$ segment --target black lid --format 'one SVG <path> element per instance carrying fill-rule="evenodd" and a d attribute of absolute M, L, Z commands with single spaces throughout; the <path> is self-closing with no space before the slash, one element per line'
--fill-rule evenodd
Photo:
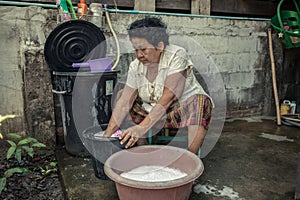
<path fill-rule="evenodd" d="M 51 71 L 68 72 L 74 72 L 78 71 L 78 68 L 73 68 L 71 64 L 76 63 L 84 62 L 90 59 L 103 58 L 106 54 L 106 48 L 107 48 L 104 34 L 96 25 L 90 22 L 82 20 L 71 20 L 62 23 L 57 26 L 49 35 L 46 41 L 44 48 L 44 53 L 45 59 Z"/>

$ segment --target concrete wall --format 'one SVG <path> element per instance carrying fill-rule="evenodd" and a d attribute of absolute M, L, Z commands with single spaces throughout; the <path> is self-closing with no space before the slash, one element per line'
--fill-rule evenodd
<path fill-rule="evenodd" d="M 3 132 L 22 132 L 38 139 L 49 145 L 55 144 L 55 128 L 53 106 L 53 101 L 51 89 L 51 81 L 49 71 L 47 65 L 44 60 L 43 52 L 43 48 L 46 38 L 46 34 L 53 29 L 56 24 L 50 17 L 53 17 L 52 12 L 36 7 L 10 7 L 2 6 L 0 9 L 2 13 L 0 23 L 1 28 L 0 35 L 1 53 L 0 66 L 1 64 L 0 73 L 0 115 L 14 114 L 18 117 L 4 121 L 1 128 Z"/>
<path fill-rule="evenodd" d="M 50 10 L 34 7 L 14 7 L 2 6 L 0 20 L 1 60 L 0 77 L 0 114 L 16 114 L 20 116 L 10 122 L 4 123 L 2 129 L 9 131 L 24 131 L 28 134 L 53 144 L 55 132 L 53 97 L 51 90 L 51 79 L 48 67 L 43 58 L 43 49 L 47 36 L 56 25 L 56 10 Z M 274 115 L 273 97 L 267 35 L 268 21 L 259 21 L 224 19 L 180 17 L 171 16 L 160 16 L 169 26 L 170 32 L 172 36 L 181 35 L 191 38 L 207 52 L 206 56 L 212 59 L 218 69 L 223 80 L 227 99 L 227 117 L 234 117 L 260 115 Z M 145 15 L 114 14 L 110 15 L 115 30 L 119 36 L 125 35 L 128 24 Z M 123 56 L 119 65 L 121 72 L 121 80 L 125 80 L 129 60 Z M 280 65 L 282 61 L 282 53 L 279 45 L 275 45 L 275 55 Z M 214 75 L 207 69 L 199 69 L 198 74 L 205 75 Z M 104 19 L 103 29 L 110 38 L 109 29 Z M 219 91 L 209 91 L 215 94 Z M 193 45 L 187 44 L 188 48 Z M 132 55 L 128 57 L 133 60 Z M 190 51 L 195 50 L 191 47 Z"/>
<path fill-rule="evenodd" d="M 200 45 L 212 59 L 223 79 L 227 100 L 227 117 L 235 117 L 259 115 L 274 115 L 273 94 L 271 76 L 271 72 L 267 33 L 267 29 L 270 25 L 268 21 L 235 20 L 231 19 L 201 18 L 170 16 L 160 16 L 167 24 L 171 35 L 178 35 L 177 39 L 181 37 L 187 37 L 197 43 L 196 46 Z M 136 19 L 144 16 L 131 15 L 118 13 L 110 15 L 117 33 L 121 35 L 126 33 L 127 26 Z M 274 49 L 277 63 L 281 66 L 282 60 L 281 44 L 276 44 L 276 37 L 274 37 Z M 189 50 L 192 55 L 199 50 L 192 48 L 196 45 L 190 42 L 184 43 L 187 39 L 183 39 L 182 45 Z M 200 67 L 199 75 L 210 77 L 214 77 L 215 72 L 208 71 Z M 210 93 L 217 93 L 220 91 L 210 91 Z M 123 71 L 126 71 L 126 66 L 123 66 Z"/>

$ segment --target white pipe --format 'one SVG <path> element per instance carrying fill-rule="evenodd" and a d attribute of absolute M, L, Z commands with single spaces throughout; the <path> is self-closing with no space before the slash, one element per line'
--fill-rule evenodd
<path fill-rule="evenodd" d="M 112 33 L 116 43 L 117 51 L 117 58 L 114 64 L 111 69 L 113 71 L 116 67 L 118 64 L 120 60 L 120 48 L 118 39 L 116 34 L 112 26 L 108 10 L 107 9 L 106 5 L 104 5 L 105 9 L 105 13 L 109 27 Z"/>

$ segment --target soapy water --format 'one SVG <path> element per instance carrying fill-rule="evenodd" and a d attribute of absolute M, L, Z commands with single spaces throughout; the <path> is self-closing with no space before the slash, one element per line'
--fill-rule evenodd
<path fill-rule="evenodd" d="M 121 130 L 117 130 L 115 133 L 110 136 L 111 137 L 117 137 L 117 138 L 122 135 L 123 131 Z M 95 134 L 94 135 L 95 138 L 100 137 L 100 138 L 104 137 L 105 131 L 101 131 Z"/>
<path fill-rule="evenodd" d="M 100 137 L 100 138 L 104 137 L 104 135 L 105 131 L 100 131 L 102 132 L 99 132 L 95 134 L 94 135 L 95 138 Z"/>
<path fill-rule="evenodd" d="M 184 172 L 183 172 L 178 169 L 168 167 L 153 165 L 144 165 L 146 166 L 141 166 L 133 169 L 127 172 L 124 172 L 120 174 L 120 176 L 129 179 L 137 181 L 152 182 L 172 181 L 173 180 L 182 178 L 188 175 Z"/>
<path fill-rule="evenodd" d="M 218 187 L 210 184 L 198 184 L 194 186 L 193 191 L 198 194 L 201 193 L 203 193 L 207 195 L 211 195 L 210 194 L 217 197 L 221 197 L 223 199 L 238 200 L 244 200 L 244 198 L 239 197 L 239 193 L 233 190 L 233 188 L 226 186 L 222 186 L 222 189 L 218 189 Z"/>

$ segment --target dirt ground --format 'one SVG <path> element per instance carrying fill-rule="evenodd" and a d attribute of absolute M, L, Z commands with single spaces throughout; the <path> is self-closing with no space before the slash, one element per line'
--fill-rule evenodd
<path fill-rule="evenodd" d="M 35 150 L 33 158 L 29 156 L 23 156 L 21 163 L 17 162 L 15 158 L 6 159 L 6 153 L 10 146 L 6 140 L 0 140 L 0 179 L 4 176 L 5 171 L 12 168 L 19 167 L 28 169 L 31 172 L 21 173 L 15 173 L 10 177 L 6 181 L 6 185 L 4 189 L 0 195 L 0 199 L 7 200 L 31 199 L 48 200 L 61 200 L 65 199 L 65 195 L 62 186 L 57 165 L 54 166 L 57 162 L 54 149 L 44 148 Z"/>

